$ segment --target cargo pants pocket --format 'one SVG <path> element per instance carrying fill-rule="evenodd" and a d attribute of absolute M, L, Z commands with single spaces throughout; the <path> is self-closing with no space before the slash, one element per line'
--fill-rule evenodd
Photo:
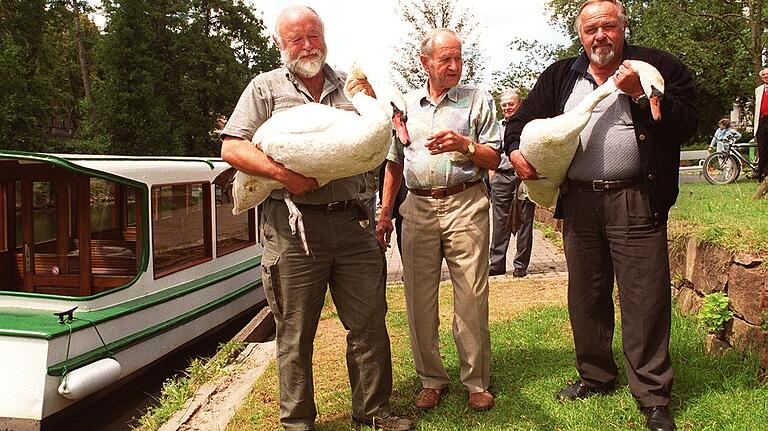
<path fill-rule="evenodd" d="M 283 315 L 283 301 L 282 288 L 280 279 L 279 262 L 279 255 L 271 259 L 265 255 L 262 261 L 262 280 L 266 298 L 273 314 L 277 319 L 281 319 Z"/>

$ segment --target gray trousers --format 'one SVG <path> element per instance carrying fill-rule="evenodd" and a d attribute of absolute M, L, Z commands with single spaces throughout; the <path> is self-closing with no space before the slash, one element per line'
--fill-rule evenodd
<path fill-rule="evenodd" d="M 673 375 L 668 347 L 670 334 L 671 308 L 671 296 L 666 225 L 653 226 L 647 195 L 642 185 L 606 192 L 580 191 L 569 188 L 562 203 L 564 212 L 563 236 L 569 277 L 568 288 L 568 307 L 575 345 L 577 368 L 582 379 L 593 386 L 603 386 L 616 381 L 618 371 L 613 356 L 614 311 L 613 290 L 615 277 L 618 288 L 623 350 L 630 391 L 642 407 L 669 404 Z"/>
<path fill-rule="evenodd" d="M 326 293 L 329 288 L 340 319 L 347 332 L 347 346 L 346 359 L 352 395 L 352 415 L 360 419 L 369 419 L 375 416 L 384 416 L 390 412 L 389 400 L 392 388 L 392 378 L 390 344 L 385 322 L 387 306 L 385 295 L 386 266 L 384 254 L 370 228 L 363 228 L 358 220 L 365 217 L 355 208 L 333 213 L 323 211 L 302 209 L 308 243 L 313 255 L 305 256 L 298 238 L 289 232 L 287 206 L 281 201 L 268 199 L 264 209 L 262 273 L 266 296 L 276 321 L 277 362 L 280 391 L 280 420 L 286 430 L 312 430 L 317 413 L 314 401 L 312 365 L 313 344 Z"/>
<path fill-rule="evenodd" d="M 510 209 L 512 204 L 516 198 L 516 192 L 517 178 L 513 171 L 504 171 L 498 170 L 490 180 L 491 190 L 491 199 L 493 220 L 492 224 L 493 228 L 490 251 L 490 272 L 506 272 L 506 256 L 509 245 L 511 233 L 506 232 L 506 227 Z M 533 238 L 533 226 L 535 207 L 534 203 L 526 199 L 523 208 L 523 217 L 522 224 L 516 234 L 516 252 L 513 264 L 515 269 L 527 270 L 531 257 Z"/>

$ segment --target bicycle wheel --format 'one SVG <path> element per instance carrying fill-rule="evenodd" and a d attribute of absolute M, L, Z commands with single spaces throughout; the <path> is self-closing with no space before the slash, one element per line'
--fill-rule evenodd
<path fill-rule="evenodd" d="M 704 162 L 702 169 L 702 174 L 707 181 L 712 184 L 728 184 L 734 182 L 740 174 L 741 170 L 741 166 L 736 157 L 730 154 L 722 152 L 718 152 L 710 155 Z"/>

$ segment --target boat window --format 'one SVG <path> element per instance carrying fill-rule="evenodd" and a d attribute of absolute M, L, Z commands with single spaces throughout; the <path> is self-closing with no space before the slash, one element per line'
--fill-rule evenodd
<path fill-rule="evenodd" d="M 33 181 L 32 186 L 33 193 L 32 197 L 33 237 L 35 245 L 40 246 L 56 240 L 57 236 L 57 201 L 55 191 L 52 182 L 44 181 Z"/>
<path fill-rule="evenodd" d="M 224 188 L 216 184 L 215 191 L 217 256 L 221 256 L 243 248 L 256 243 L 255 220 L 255 210 L 251 209 L 237 215 L 233 215 L 234 201 L 232 194 L 232 187 Z"/>
<path fill-rule="evenodd" d="M 136 207 L 137 194 L 134 189 L 130 189 L 127 191 L 126 202 L 126 226 L 131 227 L 136 227 L 136 213 L 137 205 Z"/>
<path fill-rule="evenodd" d="M 6 225 L 5 221 L 6 215 L 6 202 L 5 204 L 6 196 L 4 186 L 0 183 L 0 252 L 4 252 L 8 251 L 8 246 L 6 240 Z"/>
<path fill-rule="evenodd" d="M 71 296 L 88 296 L 127 285 L 134 279 L 139 269 L 141 246 L 137 244 L 137 230 L 144 227 L 135 223 L 140 214 L 137 202 L 141 190 L 107 180 L 97 179 L 44 164 L 5 163 L 11 180 L 0 183 L 0 242 L 5 248 L 0 250 L 0 290 Z M 129 217 L 134 219 L 133 227 L 126 224 Z M 129 195 L 133 203 L 129 207 Z"/>
<path fill-rule="evenodd" d="M 117 184 L 103 179 L 95 178 L 90 178 L 90 186 L 91 230 L 93 237 L 99 237 L 112 235 L 121 228 L 122 221 L 120 216 L 125 212 L 120 210 L 122 196 L 118 196 L 118 189 Z"/>
<path fill-rule="evenodd" d="M 153 214 L 153 260 L 156 279 L 157 278 L 211 259 L 210 226 L 211 222 L 210 205 L 203 204 L 210 201 L 210 185 L 206 183 L 188 184 L 154 186 L 152 190 Z"/>
<path fill-rule="evenodd" d="M 23 242 L 22 237 L 21 223 L 22 207 L 22 186 L 21 181 L 16 180 L 18 181 L 14 181 L 15 211 L 15 244 L 20 244 Z"/>

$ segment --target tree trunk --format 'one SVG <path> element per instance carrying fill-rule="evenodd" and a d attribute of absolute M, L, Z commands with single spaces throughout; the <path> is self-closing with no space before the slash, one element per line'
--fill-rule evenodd
<path fill-rule="evenodd" d="M 85 95 L 88 107 L 89 117 L 92 125 L 95 122 L 96 118 L 94 102 L 91 90 L 90 75 L 89 65 L 86 56 L 85 48 L 82 36 L 80 20 L 80 15 L 81 13 L 76 1 L 73 0 L 72 4 L 74 9 L 75 17 L 74 15 L 75 31 L 78 47 L 78 53 Z"/>
<path fill-rule="evenodd" d="M 749 9 L 749 22 L 751 33 L 752 48 L 751 53 L 753 72 L 756 85 L 763 84 L 758 74 L 762 68 L 762 56 L 764 47 L 763 36 L 765 26 L 763 21 L 764 17 L 762 15 L 765 0 L 751 0 L 747 2 Z"/>

